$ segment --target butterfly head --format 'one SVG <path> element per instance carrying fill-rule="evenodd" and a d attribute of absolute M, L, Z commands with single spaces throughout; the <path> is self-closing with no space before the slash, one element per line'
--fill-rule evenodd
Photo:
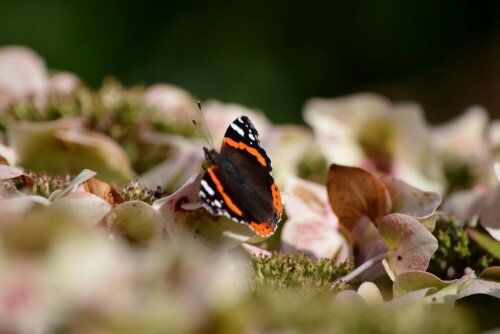
<path fill-rule="evenodd" d="M 204 151 L 205 159 L 210 162 L 213 162 L 218 154 L 215 150 L 216 149 L 204 147 L 203 149 Z"/>

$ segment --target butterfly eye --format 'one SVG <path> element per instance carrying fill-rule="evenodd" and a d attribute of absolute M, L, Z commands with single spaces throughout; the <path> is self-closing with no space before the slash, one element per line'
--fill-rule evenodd
<path fill-rule="evenodd" d="M 202 166 L 203 170 L 207 170 L 211 165 L 211 164 L 208 160 L 204 160 L 204 163 L 203 161 Z"/>

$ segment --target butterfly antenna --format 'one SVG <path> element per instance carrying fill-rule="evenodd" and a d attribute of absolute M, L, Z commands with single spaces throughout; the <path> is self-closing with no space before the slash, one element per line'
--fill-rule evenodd
<path fill-rule="evenodd" d="M 201 131 L 204 138 L 206 142 L 210 145 L 212 149 L 215 149 L 212 137 L 207 124 L 204 114 L 201 107 L 201 103 L 202 102 L 198 101 L 198 107 L 203 120 L 204 126 L 204 130 L 206 131 Z M 198 125 L 195 119 L 192 120 L 192 121 L 194 125 Z"/>

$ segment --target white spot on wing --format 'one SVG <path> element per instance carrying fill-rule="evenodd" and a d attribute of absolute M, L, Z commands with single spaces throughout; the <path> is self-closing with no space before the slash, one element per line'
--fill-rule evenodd
<path fill-rule="evenodd" d="M 202 186 L 209 195 L 212 196 L 215 194 L 214 190 L 211 188 L 205 180 L 202 180 L 201 183 Z"/>
<path fill-rule="evenodd" d="M 244 137 L 244 131 L 234 123 L 230 123 L 232 124 L 230 125 L 232 129 L 236 131 L 240 136 Z"/>
<path fill-rule="evenodd" d="M 255 138 L 252 133 L 249 133 L 248 135 L 251 140 L 254 141 L 255 139 Z"/>

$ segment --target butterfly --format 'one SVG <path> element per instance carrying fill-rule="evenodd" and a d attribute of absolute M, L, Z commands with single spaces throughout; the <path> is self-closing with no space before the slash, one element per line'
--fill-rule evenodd
<path fill-rule="evenodd" d="M 248 226 L 259 235 L 263 237 L 269 237 L 275 232 L 283 212 L 280 191 L 271 173 L 272 169 L 270 159 L 260 143 L 257 130 L 247 116 L 240 116 L 229 125 L 222 142 L 220 153 L 213 148 L 204 148 L 205 157 L 208 162 L 208 166 L 202 179 L 199 194 L 202 201 L 202 206 L 213 215 L 218 216 L 224 215 L 234 221 Z"/>

